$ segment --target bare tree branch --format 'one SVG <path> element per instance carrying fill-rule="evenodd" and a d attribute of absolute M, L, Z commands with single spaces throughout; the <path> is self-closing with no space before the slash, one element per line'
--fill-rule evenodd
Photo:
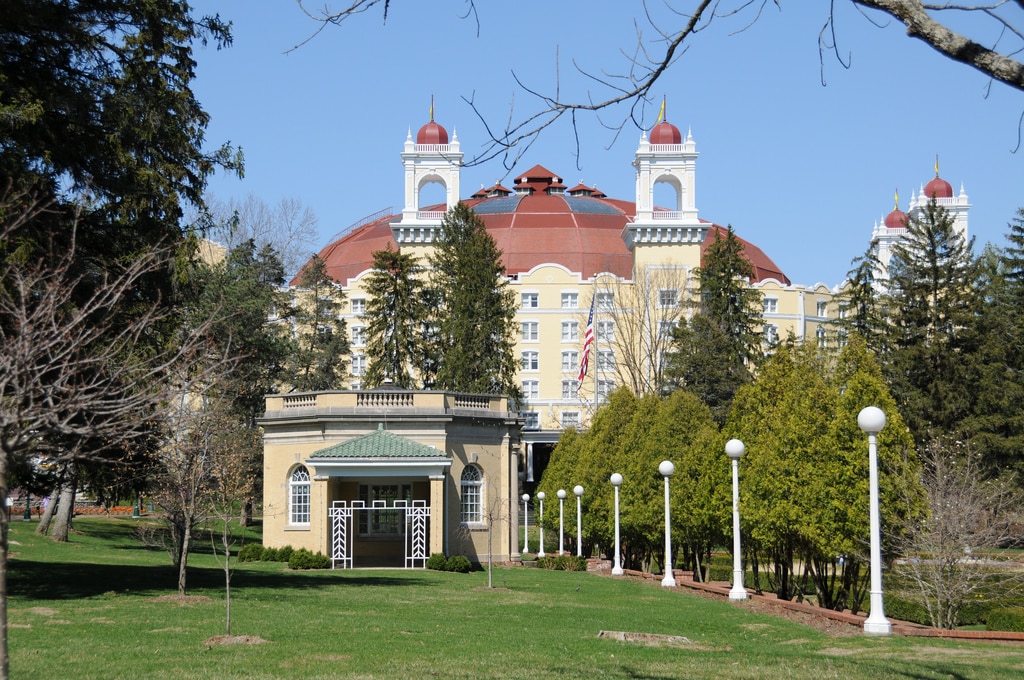
<path fill-rule="evenodd" d="M 604 68 L 595 73 L 572 61 L 575 72 L 606 95 L 591 94 L 577 99 L 563 98 L 557 51 L 554 69 L 555 84 L 552 92 L 528 85 L 516 72 L 511 73 L 517 86 L 536 100 L 536 107 L 517 119 L 513 95 L 508 119 L 501 130 L 491 125 L 473 95 L 463 98 L 486 128 L 491 142 L 465 165 L 476 165 L 500 157 L 505 168 L 512 169 L 541 133 L 567 115 L 576 133 L 576 116 L 581 113 L 596 113 L 602 125 L 618 134 L 631 125 L 641 130 L 650 127 L 645 118 L 654 86 L 685 52 L 688 40 L 708 27 L 714 19 L 743 22 L 729 34 L 741 33 L 758 21 L 770 4 L 781 9 L 783 0 L 693 0 L 693 9 L 677 10 L 670 0 L 665 0 L 662 10 L 677 18 L 678 28 L 664 29 L 667 20 L 656 17 L 646 2 L 643 6 L 644 18 L 654 35 L 647 36 L 636 21 L 636 42 L 632 50 L 621 50 L 628 64 L 620 73 Z M 862 15 L 878 27 L 885 25 L 867 10 L 875 10 L 906 25 L 908 36 L 924 41 L 946 57 L 972 67 L 999 82 L 1024 92 L 1024 64 L 1019 57 L 1024 51 L 1024 0 L 991 0 L 977 4 L 931 3 L 920 0 L 844 0 L 861 10 Z M 824 24 L 818 36 L 824 86 L 824 52 L 832 51 L 843 68 L 851 67 L 851 54 L 840 52 L 836 24 L 836 0 L 830 0 Z M 347 9 L 304 13 L 321 23 L 309 41 L 328 24 L 338 24 L 379 4 L 383 0 L 352 0 Z M 976 38 L 954 29 L 955 17 L 949 22 L 942 21 L 943 14 L 967 14 L 981 21 L 972 21 L 970 31 L 976 36 L 992 35 L 993 43 L 986 46 L 982 37 Z M 617 122 L 600 120 L 604 111 L 619 111 Z M 480 25 L 472 0 L 467 0 L 469 11 Z"/>

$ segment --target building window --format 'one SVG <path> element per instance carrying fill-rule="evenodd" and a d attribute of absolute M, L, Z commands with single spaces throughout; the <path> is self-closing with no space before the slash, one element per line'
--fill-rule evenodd
<path fill-rule="evenodd" d="M 574 309 L 578 308 L 578 293 L 574 292 L 563 292 L 561 295 L 561 307 L 565 309 Z"/>
<path fill-rule="evenodd" d="M 598 341 L 609 342 L 614 342 L 614 320 L 604 320 L 602 321 L 598 321 L 595 326 L 596 338 Z"/>
<path fill-rule="evenodd" d="M 524 380 L 522 383 L 522 391 L 525 399 L 537 399 L 539 396 L 539 381 L 535 380 Z"/>
<path fill-rule="evenodd" d="M 658 294 L 659 308 L 674 308 L 678 307 L 678 289 L 659 289 Z"/>
<path fill-rule="evenodd" d="M 658 339 L 664 341 L 672 338 L 674 331 L 678 324 L 677 320 L 660 320 L 658 323 Z"/>
<path fill-rule="evenodd" d="M 602 291 L 597 293 L 596 304 L 596 308 L 604 310 L 611 310 L 614 306 L 614 293 L 611 291 Z"/>
<path fill-rule="evenodd" d="M 778 328 L 773 324 L 765 324 L 763 330 L 765 343 L 772 346 L 778 342 Z"/>
<path fill-rule="evenodd" d="M 845 319 L 847 316 L 848 309 L 846 304 L 841 304 L 838 308 L 838 319 Z"/>
<path fill-rule="evenodd" d="M 367 360 L 365 355 L 355 354 L 351 358 L 351 375 L 357 377 L 365 376 Z"/>
<path fill-rule="evenodd" d="M 613 371 L 616 365 L 614 353 L 612 350 L 600 350 L 597 354 L 597 370 L 602 371 Z"/>
<path fill-rule="evenodd" d="M 351 298 L 351 307 L 353 315 L 364 315 L 366 312 L 366 298 Z"/>
<path fill-rule="evenodd" d="M 562 386 L 561 399 L 572 399 L 576 397 L 579 389 L 579 382 L 575 379 L 562 380 Z"/>
<path fill-rule="evenodd" d="M 608 379 L 599 379 L 597 382 L 597 397 L 601 400 L 606 400 L 609 395 L 615 388 L 614 380 Z"/>
<path fill-rule="evenodd" d="M 539 370 L 539 353 L 536 351 L 524 351 L 522 354 L 521 370 L 526 371 L 535 371 Z"/>
<path fill-rule="evenodd" d="M 578 368 L 578 351 L 572 350 L 574 351 L 562 351 L 561 356 L 561 367 L 562 371 L 576 371 Z"/>
<path fill-rule="evenodd" d="M 764 297 L 763 302 L 764 314 L 774 314 L 778 313 L 778 299 L 773 297 Z"/>
<path fill-rule="evenodd" d="M 537 341 L 539 338 L 539 323 L 535 321 L 525 321 L 521 323 L 521 339 L 524 341 Z"/>
<path fill-rule="evenodd" d="M 483 523 L 483 500 L 482 495 L 483 477 L 480 468 L 474 465 L 470 465 L 463 469 L 461 480 L 461 523 Z"/>
<path fill-rule="evenodd" d="M 561 414 L 561 424 L 563 428 L 570 428 L 568 427 L 578 428 L 580 424 L 579 411 L 563 411 Z"/>
<path fill-rule="evenodd" d="M 358 531 L 361 536 L 398 536 L 404 533 L 403 510 L 394 508 L 395 501 L 399 500 L 412 501 L 411 486 L 407 485 L 373 485 L 359 484 L 359 499 L 365 503 L 368 508 L 381 502 L 388 507 L 374 508 L 356 513 L 358 517 Z"/>
<path fill-rule="evenodd" d="M 350 384 L 350 389 L 354 391 L 358 391 L 362 389 L 362 382 L 360 381 L 351 381 Z"/>
<path fill-rule="evenodd" d="M 366 345 L 366 330 L 365 326 L 351 326 L 351 334 L 352 346 L 358 347 Z"/>
<path fill-rule="evenodd" d="M 579 337 L 578 332 L 578 322 L 574 321 L 563 321 L 561 324 L 561 339 L 563 342 L 570 341 L 578 341 Z"/>
<path fill-rule="evenodd" d="M 526 411 L 522 413 L 525 420 L 524 429 L 529 430 L 539 430 L 540 428 L 539 413 L 534 411 Z"/>
<path fill-rule="evenodd" d="M 521 309 L 535 309 L 539 307 L 539 298 L 538 293 L 521 293 Z"/>
<path fill-rule="evenodd" d="M 819 300 L 817 303 L 817 316 L 822 317 L 827 317 L 827 301 Z"/>
<path fill-rule="evenodd" d="M 818 347 L 824 348 L 826 345 L 826 332 L 824 327 L 819 326 L 816 331 L 816 335 Z"/>
<path fill-rule="evenodd" d="M 289 506 L 288 515 L 290 525 L 308 525 L 310 521 L 310 495 L 311 491 L 310 476 L 306 467 L 298 466 L 292 471 L 289 481 Z"/>

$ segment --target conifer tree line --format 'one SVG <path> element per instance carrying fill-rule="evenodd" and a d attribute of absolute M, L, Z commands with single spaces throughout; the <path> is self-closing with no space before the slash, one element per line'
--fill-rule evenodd
<path fill-rule="evenodd" d="M 761 307 L 758 294 L 743 284 L 751 273 L 731 229 L 709 247 L 699 274 L 701 290 L 691 318 L 676 329 L 665 395 L 638 396 L 620 388 L 598 411 L 588 432 L 565 431 L 537 488 L 551 496 L 558 490 L 583 485 L 583 554 L 610 553 L 613 537 L 611 473 L 621 473 L 623 566 L 657 572 L 665 567 L 660 461 L 672 460 L 676 470 L 671 480 L 674 566 L 708 579 L 712 554 L 731 545 L 731 477 L 724 442 L 737 437 L 747 445 L 740 469 L 744 560 L 754 579 L 746 585 L 789 599 L 813 596 L 821 607 L 859 609 L 867 586 L 868 488 L 866 438 L 857 425 L 857 413 L 868 405 L 880 406 L 889 419 L 879 438 L 884 558 L 888 561 L 910 554 L 951 555 L 926 574 L 920 568 L 901 581 L 927 608 L 935 625 L 952 627 L 968 595 L 986 581 L 962 558 L 966 549 L 992 549 L 1018 542 L 1024 446 L 1022 347 L 1024 337 L 1024 208 L 1010 221 L 1006 247 L 987 246 L 979 255 L 956 233 L 951 215 L 934 202 L 910 222 L 886 270 L 868 254 L 855 260 L 839 303 L 841 312 L 824 343 L 783 339 L 771 346 L 759 334 Z M 950 493 L 949 475 L 967 478 Z M 552 530 L 559 519 L 548 513 L 544 523 Z M 575 507 L 568 507 L 565 522 L 576 522 Z"/>

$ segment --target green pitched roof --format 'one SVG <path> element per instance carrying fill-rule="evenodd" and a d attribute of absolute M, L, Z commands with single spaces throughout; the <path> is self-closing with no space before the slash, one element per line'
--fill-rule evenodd
<path fill-rule="evenodd" d="M 313 452 L 310 459 L 406 459 L 410 458 L 427 459 L 447 458 L 444 452 L 439 451 L 435 448 L 421 444 L 383 429 L 383 424 L 379 424 L 377 431 Z"/>

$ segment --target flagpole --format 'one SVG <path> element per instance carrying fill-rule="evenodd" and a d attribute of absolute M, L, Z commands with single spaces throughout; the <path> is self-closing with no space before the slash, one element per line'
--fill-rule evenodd
<path fill-rule="evenodd" d="M 598 382 L 599 364 L 598 355 L 599 357 L 597 330 L 597 326 L 595 321 L 594 338 L 594 350 L 595 368 L 593 374 L 594 389 L 592 411 L 595 416 L 598 406 Z M 595 308 L 595 312 L 597 312 L 596 305 L 596 298 L 597 290 L 596 288 L 597 280 L 595 276 L 594 289 L 592 293 L 592 303 Z"/>

